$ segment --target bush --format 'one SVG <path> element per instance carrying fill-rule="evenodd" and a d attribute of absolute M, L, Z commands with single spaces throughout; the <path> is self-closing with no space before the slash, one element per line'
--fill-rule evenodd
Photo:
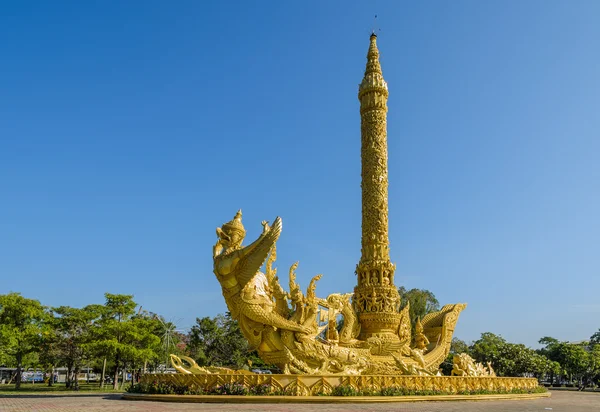
<path fill-rule="evenodd" d="M 179 385 L 172 383 L 154 382 L 150 383 L 140 383 L 130 386 L 127 390 L 127 392 L 132 393 L 161 394 L 191 395 L 201 395 L 205 392 L 200 388 L 193 386 L 183 385 Z"/>
<path fill-rule="evenodd" d="M 239 383 L 235 383 L 229 384 L 230 383 L 215 387 L 210 390 L 209 394 L 213 395 L 248 395 L 249 391 L 246 387 Z"/>
<path fill-rule="evenodd" d="M 362 393 L 353 387 L 349 386 L 340 385 L 334 388 L 333 389 L 331 395 L 334 396 L 362 396 Z"/>
<path fill-rule="evenodd" d="M 275 389 L 269 394 L 276 396 L 294 396 L 295 394 L 293 389 L 289 388 L 285 388 L 281 389 Z"/>
<path fill-rule="evenodd" d="M 261 396 L 270 395 L 271 393 L 271 389 L 270 385 L 266 384 L 262 384 L 264 385 L 255 385 L 251 386 L 248 390 L 248 394 L 250 395 Z"/>

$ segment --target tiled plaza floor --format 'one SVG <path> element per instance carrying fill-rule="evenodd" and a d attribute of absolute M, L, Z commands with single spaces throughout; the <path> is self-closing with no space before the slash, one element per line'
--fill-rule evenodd
<path fill-rule="evenodd" d="M 0 411 L 12 412 L 35 411 L 66 411 L 105 412 L 178 411 L 248 411 L 265 412 L 269 411 L 288 412 L 305 412 L 317 410 L 321 412 L 336 411 L 386 411 L 473 412 L 528 411 L 577 412 L 600 411 L 600 393 L 560 392 L 552 392 L 552 398 L 532 400 L 507 401 L 447 402 L 407 403 L 387 404 L 347 404 L 333 405 L 321 404 L 317 405 L 297 404 L 258 404 L 254 405 L 165 403 L 141 401 L 126 401 L 121 399 L 121 395 L 110 394 L 46 395 L 39 394 L 25 395 L 8 395 L 0 396 Z"/>

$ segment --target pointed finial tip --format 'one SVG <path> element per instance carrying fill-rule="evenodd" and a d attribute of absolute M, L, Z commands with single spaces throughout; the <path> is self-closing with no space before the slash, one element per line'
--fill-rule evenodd
<path fill-rule="evenodd" d="M 234 220 L 238 220 L 241 221 L 242 217 L 242 209 L 239 209 L 236 214 L 234 218 Z"/>

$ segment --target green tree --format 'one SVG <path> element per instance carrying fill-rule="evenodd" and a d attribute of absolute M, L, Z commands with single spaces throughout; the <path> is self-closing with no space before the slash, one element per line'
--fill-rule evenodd
<path fill-rule="evenodd" d="M 250 350 L 248 343 L 241 331 L 237 322 L 228 313 L 225 315 L 219 314 L 215 318 L 205 317 L 196 319 L 196 323 L 191 329 L 189 335 L 189 342 L 187 346 L 190 354 L 200 365 L 219 366 L 227 366 L 237 368 L 243 367 L 250 360 L 258 366 L 262 363 L 256 354 Z"/>
<path fill-rule="evenodd" d="M 586 383 L 596 382 L 600 381 L 600 344 L 595 344 L 590 347 L 589 358 L 589 370 Z"/>
<path fill-rule="evenodd" d="M 589 367 L 589 355 L 584 345 L 576 344 L 565 342 L 558 343 L 558 353 L 559 361 L 566 375 L 569 377 L 570 381 L 578 381 L 581 383 L 588 373 Z"/>
<path fill-rule="evenodd" d="M 502 372 L 500 367 L 502 354 L 503 349 L 507 342 L 502 337 L 489 332 L 481 333 L 481 337 L 471 345 L 470 349 L 471 355 L 476 361 L 484 363 L 487 362 L 491 362 L 494 368 L 499 375 Z"/>
<path fill-rule="evenodd" d="M 124 371 L 127 365 L 133 368 L 137 364 L 156 357 L 155 348 L 161 340 L 152 333 L 153 327 L 150 319 L 145 316 L 137 316 L 135 310 L 137 305 L 133 300 L 133 295 L 120 295 L 105 293 L 106 301 L 99 320 L 93 331 L 93 343 L 89 346 L 103 357 L 112 359 L 114 370 L 114 377 L 113 388 L 118 390 L 119 372 Z"/>
<path fill-rule="evenodd" d="M 572 382 L 577 381 L 583 387 L 594 379 L 600 373 L 600 345 L 581 343 L 560 342 L 556 339 L 548 337 L 543 337 L 539 342 L 545 346 L 537 352 L 542 354 L 559 365 L 558 370 L 552 369 L 552 377 L 562 375 Z"/>
<path fill-rule="evenodd" d="M 454 337 L 451 342 L 450 352 L 453 353 L 457 354 L 462 353 L 467 353 L 467 355 L 470 351 L 469 345 L 464 341 Z"/>
<path fill-rule="evenodd" d="M 217 350 L 223 331 L 219 324 L 220 323 L 219 314 L 214 318 L 207 317 L 196 318 L 196 324 L 190 329 L 189 336 L 189 342 L 188 347 L 189 355 L 196 360 L 199 365 L 213 365 L 218 361 Z"/>
<path fill-rule="evenodd" d="M 18 293 L 11 293 L 4 295 L 0 295 L 0 346 L 4 348 L 4 352 L 7 357 L 14 359 L 17 368 L 15 385 L 18 390 L 21 385 L 21 374 L 24 357 L 39 350 L 41 344 L 42 328 L 42 324 L 47 317 L 47 313 L 39 301 L 25 298 Z"/>
<path fill-rule="evenodd" d="M 561 358 L 558 352 L 560 342 L 556 339 L 552 337 L 545 336 L 537 342 L 545 346 L 537 351 L 539 354 L 544 356 L 552 362 L 556 364 L 549 368 L 550 382 L 552 385 L 555 381 L 555 377 L 559 377 L 563 369 L 562 368 L 559 362 Z"/>
<path fill-rule="evenodd" d="M 559 343 L 558 339 L 552 337 L 546 336 L 542 338 L 537 342 L 539 343 L 546 346 L 548 348 L 554 345 Z"/>
<path fill-rule="evenodd" d="M 434 294 L 428 290 L 415 288 L 408 290 L 403 287 L 399 287 L 398 290 L 402 303 L 402 309 L 409 303 L 410 307 L 409 311 L 413 334 L 414 335 L 416 322 L 418 318 L 422 319 L 426 315 L 432 312 L 438 311 L 440 307 L 439 303 Z"/>
<path fill-rule="evenodd" d="M 593 334 L 590 338 L 590 345 L 593 346 L 600 345 L 600 328 L 598 331 Z"/>
<path fill-rule="evenodd" d="M 545 380 L 549 375 L 551 383 L 553 378 L 553 377 L 560 373 L 560 365 L 558 362 L 550 360 L 546 356 L 542 355 L 535 351 L 530 354 L 529 366 L 528 364 L 526 371 L 532 374 L 540 380 Z"/>
<path fill-rule="evenodd" d="M 164 324 L 157 315 L 146 312 L 141 312 L 133 316 L 132 321 L 132 327 L 127 341 L 130 346 L 125 359 L 131 368 L 132 372 L 139 370 L 142 365 L 145 370 L 147 362 L 163 359 L 167 360 L 165 354 L 173 349 L 172 343 L 163 344 L 161 340 L 165 332 L 165 326 L 170 331 L 175 328 L 175 325 L 170 323 Z M 135 382 L 132 376 L 132 384 Z"/>
<path fill-rule="evenodd" d="M 542 354 L 538 353 L 522 344 L 518 344 L 510 343 L 500 336 L 487 332 L 482 334 L 480 339 L 474 342 L 470 348 L 471 356 L 478 362 L 484 363 L 491 362 L 492 365 L 498 376 L 534 376 L 541 378 L 551 371 L 556 369 L 556 364 L 552 362 Z"/>
<path fill-rule="evenodd" d="M 59 350 L 58 343 L 59 337 L 55 329 L 56 319 L 51 311 L 43 324 L 40 343 L 39 361 L 45 371 L 49 373 L 48 386 L 53 386 L 54 380 L 53 382 L 54 371 L 59 362 Z"/>
<path fill-rule="evenodd" d="M 77 377 L 83 362 L 91 356 L 91 351 L 92 331 L 95 323 L 101 316 L 103 309 L 100 305 L 90 305 L 80 309 L 66 306 L 62 306 L 52 309 L 55 315 L 54 322 L 54 329 L 56 337 L 55 347 L 57 348 L 58 361 L 68 369 L 66 386 L 78 390 L 79 386 Z"/>

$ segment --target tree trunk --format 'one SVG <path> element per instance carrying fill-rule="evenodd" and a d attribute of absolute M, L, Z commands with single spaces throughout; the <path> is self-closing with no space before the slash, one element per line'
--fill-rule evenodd
<path fill-rule="evenodd" d="M 72 367 L 71 365 L 67 365 L 67 372 L 65 378 L 65 386 L 66 388 L 70 388 L 71 387 L 72 379 Z"/>
<path fill-rule="evenodd" d="M 54 376 L 54 366 L 51 367 L 51 372 L 48 381 L 48 386 L 51 387 L 53 386 Z"/>
<path fill-rule="evenodd" d="M 118 353 L 115 359 L 114 381 L 113 384 L 113 390 L 117 390 L 118 388 L 118 381 L 119 375 L 118 376 L 119 369 L 118 371 L 119 365 L 120 357 Z"/>
<path fill-rule="evenodd" d="M 126 369 L 127 371 L 125 364 L 122 370 L 122 380 L 120 390 L 124 389 L 125 384 L 126 380 Z"/>
<path fill-rule="evenodd" d="M 130 386 L 133 386 L 135 382 L 135 363 L 134 365 L 133 361 L 130 367 L 131 373 L 131 381 Z"/>
<path fill-rule="evenodd" d="M 78 373 L 79 375 L 79 367 L 77 364 L 74 369 L 74 378 L 72 386 L 73 391 L 74 390 L 79 391 L 80 387 L 79 386 Z"/>
<path fill-rule="evenodd" d="M 105 373 L 107 360 L 108 359 L 104 358 L 103 366 L 102 370 L 101 381 L 100 387 L 103 388 L 104 388 Z"/>
<path fill-rule="evenodd" d="M 22 354 L 17 352 L 16 356 L 17 364 L 17 368 L 15 380 L 15 387 L 17 390 L 20 389 L 21 385 L 21 380 L 22 360 Z"/>

